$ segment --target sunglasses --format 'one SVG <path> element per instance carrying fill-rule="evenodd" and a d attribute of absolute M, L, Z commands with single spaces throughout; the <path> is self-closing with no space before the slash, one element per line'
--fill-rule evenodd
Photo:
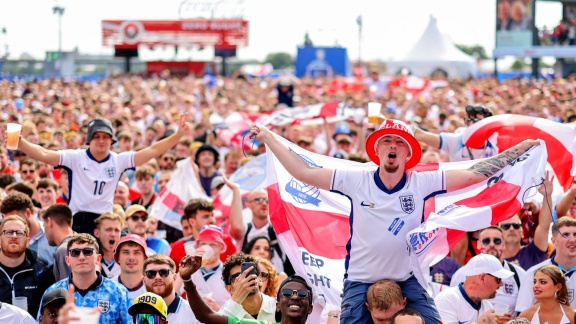
<path fill-rule="evenodd" d="M 154 314 L 136 314 L 135 317 L 135 323 L 138 324 L 145 324 L 143 323 L 150 324 L 158 324 L 162 323 L 160 315 Z"/>
<path fill-rule="evenodd" d="M 129 217 L 133 222 L 139 222 L 137 221 L 142 220 L 144 222 L 146 222 L 148 218 L 148 216 L 146 215 L 133 215 Z"/>
<path fill-rule="evenodd" d="M 495 279 L 497 284 L 501 284 L 502 280 L 502 279 L 497 277 L 490 274 L 486 274 L 494 278 Z"/>
<path fill-rule="evenodd" d="M 85 248 L 81 249 L 75 248 L 77 249 L 70 249 L 69 251 L 69 255 L 72 257 L 79 257 L 81 252 L 85 257 L 93 256 L 95 248 Z"/>
<path fill-rule="evenodd" d="M 309 293 L 309 291 L 304 289 L 298 290 L 286 289 L 282 289 L 281 293 L 283 294 L 281 295 L 287 298 L 291 298 L 292 297 L 294 293 L 296 293 L 298 298 L 302 299 L 308 297 Z"/>
<path fill-rule="evenodd" d="M 252 201 L 256 202 L 258 204 L 268 204 L 269 201 L 268 198 L 254 198 Z"/>
<path fill-rule="evenodd" d="M 481 241 L 484 246 L 485 244 L 485 246 L 490 244 L 490 242 L 494 242 L 495 245 L 500 245 L 502 243 L 502 239 L 498 238 L 492 238 L 494 239 L 489 238 L 485 238 Z"/>
<path fill-rule="evenodd" d="M 269 273 L 265 272 L 260 272 L 260 275 L 262 282 L 266 282 L 269 278 Z"/>
<path fill-rule="evenodd" d="M 500 227 L 504 230 L 509 230 L 511 226 L 512 227 L 516 230 L 519 230 L 521 228 L 521 224 L 515 223 L 509 223 L 507 224 L 501 224 Z"/>
<path fill-rule="evenodd" d="M 163 157 L 163 161 L 175 161 L 175 158 L 173 157 Z"/>
<path fill-rule="evenodd" d="M 35 170 L 22 170 L 21 172 L 22 174 L 26 174 L 31 173 L 29 174 L 35 173 Z"/>
<path fill-rule="evenodd" d="M 228 284 L 230 284 L 230 285 L 236 281 L 236 279 L 242 274 L 240 272 L 230 275 Z"/>
<path fill-rule="evenodd" d="M 165 278 L 169 276 L 169 275 L 172 271 L 169 269 L 161 269 L 159 270 L 149 270 L 145 271 L 145 274 L 148 279 L 155 279 L 157 274 L 157 273 L 161 276 L 159 277 Z"/>

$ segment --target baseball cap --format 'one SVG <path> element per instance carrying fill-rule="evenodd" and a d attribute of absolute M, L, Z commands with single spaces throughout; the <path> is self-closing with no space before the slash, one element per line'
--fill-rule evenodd
<path fill-rule="evenodd" d="M 222 228 L 215 225 L 204 225 L 199 233 L 198 237 L 196 239 L 196 245 L 198 245 L 198 242 L 207 240 L 210 241 L 215 241 L 222 244 L 223 247 L 220 253 L 224 253 L 226 250 L 226 244 L 224 241 L 223 232 Z"/>
<path fill-rule="evenodd" d="M 391 135 L 399 137 L 407 143 L 410 151 L 410 157 L 406 163 L 405 168 L 406 170 L 416 166 L 420 160 L 422 153 L 420 145 L 414 136 L 414 131 L 405 123 L 399 120 L 387 119 L 380 125 L 379 129 L 370 134 L 366 142 L 366 152 L 369 157 L 375 164 L 380 165 L 380 160 L 376 152 L 376 146 L 380 139 L 385 136 Z"/>
<path fill-rule="evenodd" d="M 125 218 L 128 218 L 137 212 L 142 212 L 146 213 L 147 216 L 148 214 L 148 213 L 145 207 L 141 205 L 137 204 L 133 204 L 126 209 L 125 214 Z"/>
<path fill-rule="evenodd" d="M 114 134 L 111 122 L 108 120 L 100 118 L 94 118 L 88 125 L 88 131 L 87 135 L 86 144 L 87 146 L 91 142 L 93 135 L 97 132 L 103 132 L 109 134 L 112 138 L 112 144 L 116 143 L 117 140 Z"/>
<path fill-rule="evenodd" d="M 54 302 L 58 301 L 62 301 L 62 303 L 65 303 L 67 295 L 67 291 L 65 289 L 61 288 L 57 288 L 48 292 L 43 296 L 42 303 L 42 309 L 43 309 L 48 305 Z"/>
<path fill-rule="evenodd" d="M 199 147 L 195 154 L 195 159 L 193 160 L 197 163 L 200 153 L 204 151 L 211 151 L 214 155 L 214 164 L 216 164 L 218 162 L 219 158 L 219 154 L 217 150 L 213 147 L 212 146 L 207 144 L 203 144 L 203 145 Z"/>
<path fill-rule="evenodd" d="M 156 314 L 162 317 L 166 321 L 168 314 L 168 308 L 163 298 L 160 296 L 151 292 L 147 292 L 135 298 L 134 303 L 128 310 L 129 315 L 134 316 L 140 313 L 141 309 L 146 305 L 150 306 L 154 309 Z"/>
<path fill-rule="evenodd" d="M 487 254 L 479 254 L 470 259 L 466 265 L 465 270 L 465 276 L 472 276 L 479 275 L 485 273 L 501 279 L 505 279 L 510 277 L 514 275 L 514 273 L 508 270 L 504 269 L 501 262 L 495 257 L 491 255 Z"/>
<path fill-rule="evenodd" d="M 350 129 L 349 125 L 347 121 L 342 121 L 337 124 L 334 131 L 333 138 L 335 140 L 337 140 L 338 135 L 344 134 L 350 137 L 352 136 L 352 133 Z"/>
<path fill-rule="evenodd" d="M 222 176 L 217 176 L 213 178 L 211 182 L 211 190 L 215 189 L 216 188 L 220 185 L 224 184 L 224 180 Z"/>
<path fill-rule="evenodd" d="M 128 234 L 124 236 L 123 236 L 118 243 L 115 248 L 114 253 L 114 259 L 117 263 L 118 261 L 118 255 L 120 251 L 120 247 L 123 243 L 128 242 L 133 242 L 141 246 L 143 250 L 144 254 L 144 259 L 147 259 L 147 253 L 146 255 L 147 245 L 145 241 L 142 237 L 132 234 Z"/>

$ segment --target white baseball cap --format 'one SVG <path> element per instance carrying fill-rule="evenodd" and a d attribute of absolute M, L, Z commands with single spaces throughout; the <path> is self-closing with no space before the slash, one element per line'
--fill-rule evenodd
<path fill-rule="evenodd" d="M 485 273 L 501 279 L 505 279 L 513 276 L 515 274 L 508 270 L 504 269 L 502 263 L 495 257 L 491 255 L 487 254 L 480 254 L 475 256 L 466 264 L 466 268 L 465 272 L 466 276 L 474 276 L 479 275 Z"/>

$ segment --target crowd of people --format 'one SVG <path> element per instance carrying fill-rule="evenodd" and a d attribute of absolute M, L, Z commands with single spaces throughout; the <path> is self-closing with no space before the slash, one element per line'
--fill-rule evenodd
<path fill-rule="evenodd" d="M 16 323 L 66 323 L 74 318 L 80 307 L 97 308 L 101 323 L 255 323 L 250 320 L 287 323 L 304 323 L 313 310 L 314 292 L 307 279 L 297 276 L 270 223 L 268 191 L 258 188 L 242 196 L 240 185 L 229 179 L 237 169 L 269 148 L 292 175 L 307 184 L 348 195 L 354 211 L 340 312 L 330 313 L 328 323 L 522 323 L 522 318 L 534 323 L 574 323 L 574 291 L 576 284 L 576 184 L 553 203 L 553 176 L 547 175 L 540 189 L 541 199 L 525 203 L 520 211 L 499 224 L 467 234 L 444 259 L 432 267 L 428 287 L 421 287 L 407 267 L 405 234 L 420 225 L 424 199 L 431 194 L 457 190 L 490 177 L 538 143 L 529 139 L 501 153 L 489 139 L 481 149 L 464 147 L 462 130 L 487 117 L 504 114 L 529 115 L 567 124 L 576 121 L 574 104 L 576 79 L 498 81 L 494 79 L 450 80 L 415 91 L 372 69 L 367 77 L 296 78 L 288 75 L 275 80 L 235 74 L 231 77 L 173 78 L 167 73 L 149 78 L 133 75 L 112 76 L 98 81 L 80 82 L 59 79 L 16 82 L 0 81 L 0 140 L 6 141 L 6 123 L 22 124 L 21 137 L 17 151 L 0 147 L 0 213 L 0 318 Z M 335 101 L 354 107 L 367 107 L 369 101 L 382 103 L 381 125 L 369 123 L 367 118 L 340 121 L 298 122 L 271 130 L 256 123 L 249 130 L 260 143 L 247 153 L 220 135 L 228 116 L 238 112 L 253 120 L 272 111 Z M 179 168 L 191 167 L 205 196 L 192 198 L 183 205 L 179 228 L 170 227 L 151 208 Z M 376 163 L 378 170 L 358 173 L 347 170 L 313 169 L 282 146 L 271 134 L 275 132 L 305 149 L 337 158 Z M 416 172 L 409 170 L 418 163 L 456 162 L 466 160 L 480 160 L 467 170 Z M 234 193 L 229 210 L 218 210 L 212 200 L 224 186 Z M 413 194 L 416 212 L 409 215 L 396 206 L 398 197 Z M 380 235 L 395 217 L 403 217 L 405 224 L 394 236 Z M 379 203 L 366 209 L 363 196 Z M 228 219 L 227 224 L 216 224 L 216 217 Z M 385 244 L 391 252 L 382 253 Z"/>

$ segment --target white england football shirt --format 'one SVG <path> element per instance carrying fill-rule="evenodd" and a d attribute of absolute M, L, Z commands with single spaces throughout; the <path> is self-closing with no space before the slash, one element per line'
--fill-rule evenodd
<path fill-rule="evenodd" d="M 481 159 L 497 155 L 498 153 L 497 148 L 489 141 L 487 141 L 484 147 L 477 149 L 472 148 L 468 149 L 463 143 L 462 134 L 446 133 L 440 133 L 440 149 L 447 153 L 450 158 L 450 162 L 464 161 L 468 161 L 477 159 Z M 469 157 L 471 152 L 473 157 Z"/>
<path fill-rule="evenodd" d="M 502 280 L 503 285 L 497 290 L 495 298 L 488 300 L 493 304 L 503 304 L 508 305 L 509 309 L 507 313 L 514 314 L 518 298 L 520 293 L 520 289 L 524 286 L 532 287 L 532 279 L 528 277 L 525 270 L 516 265 L 512 264 L 520 282 L 520 286 L 519 287 L 514 276 Z M 454 287 L 463 282 L 466 278 L 465 273 L 466 265 L 455 272 L 452 277 L 450 285 Z M 509 261 L 503 264 L 504 269 L 512 271 Z"/>
<path fill-rule="evenodd" d="M 526 275 L 530 280 L 531 285 L 522 285 L 516 306 L 516 310 L 520 312 L 533 305 L 537 301 L 534 297 L 533 288 L 533 280 L 535 271 L 540 268 L 546 265 L 553 264 L 552 257 L 532 267 L 526 271 Z M 574 294 L 576 287 L 576 272 L 572 269 L 569 271 L 564 273 L 565 275 L 570 304 L 573 305 L 574 303 Z"/>
<path fill-rule="evenodd" d="M 411 275 L 409 266 L 410 262 L 406 237 L 407 233 L 420 225 L 423 219 L 424 200 L 429 197 L 444 192 L 446 188 L 444 171 L 413 172 L 408 170 L 395 188 L 387 190 L 378 175 L 378 171 L 334 170 L 332 178 L 331 190 L 348 196 L 351 201 L 351 212 L 350 216 L 351 236 L 347 244 L 347 256 L 345 261 L 346 273 L 345 278 L 353 281 L 366 282 L 374 282 L 384 278 L 399 281 L 407 280 Z"/>
<path fill-rule="evenodd" d="M 107 211 L 112 211 L 113 207 L 113 197 L 118 182 L 123 172 L 134 167 L 134 152 L 124 152 L 119 154 L 112 152 L 103 160 L 99 162 L 95 160 L 88 150 L 64 150 L 59 152 L 60 156 L 59 167 L 63 167 L 68 171 L 69 191 L 69 201 L 68 205 L 74 214 L 80 211 L 90 212 L 100 214 Z"/>
<path fill-rule="evenodd" d="M 493 305 L 487 300 L 482 300 L 480 305 L 476 305 L 465 292 L 461 284 L 458 286 L 443 290 L 434 299 L 436 307 L 444 324 L 452 324 L 465 323 L 469 324 L 477 322 L 478 318 L 483 315 L 487 311 L 493 309 Z"/>

